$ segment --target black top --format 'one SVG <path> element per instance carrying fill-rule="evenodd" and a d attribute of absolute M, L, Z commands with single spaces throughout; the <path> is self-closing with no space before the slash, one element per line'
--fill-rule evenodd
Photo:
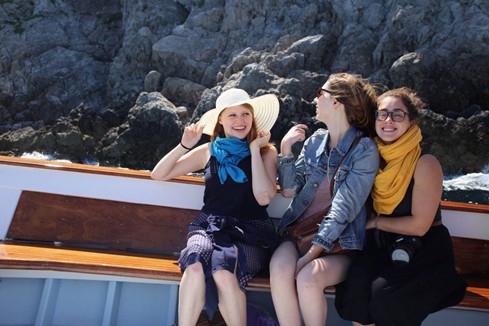
<path fill-rule="evenodd" d="M 412 215 L 412 195 L 414 183 L 414 178 L 412 178 L 404 197 L 391 214 L 386 216 L 396 217 L 408 215 Z M 435 216 L 434 221 L 438 221 L 441 220 L 441 205 L 438 205 L 438 207 Z"/>
<path fill-rule="evenodd" d="M 237 183 L 228 175 L 224 184 L 221 184 L 219 178 L 217 170 L 218 164 L 217 159 L 212 155 L 205 167 L 205 172 L 204 174 L 205 182 L 204 203 L 203 212 L 209 214 L 229 216 L 251 220 L 252 219 L 266 219 L 269 217 L 265 206 L 260 206 L 253 195 L 251 180 L 251 156 L 244 158 L 238 165 L 246 174 L 248 181 L 241 183 Z"/>

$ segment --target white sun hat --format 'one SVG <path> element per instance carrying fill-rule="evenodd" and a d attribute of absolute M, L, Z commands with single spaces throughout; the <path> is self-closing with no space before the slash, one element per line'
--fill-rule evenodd
<path fill-rule="evenodd" d="M 208 135 L 212 135 L 220 113 L 226 108 L 246 104 L 253 106 L 254 118 L 257 130 L 265 130 L 269 131 L 273 126 L 277 119 L 279 111 L 279 102 L 277 97 L 271 93 L 254 98 L 250 98 L 247 92 L 241 89 L 232 88 L 223 92 L 216 100 L 216 108 L 207 111 L 201 118 L 198 123 L 205 126 L 203 132 Z"/>

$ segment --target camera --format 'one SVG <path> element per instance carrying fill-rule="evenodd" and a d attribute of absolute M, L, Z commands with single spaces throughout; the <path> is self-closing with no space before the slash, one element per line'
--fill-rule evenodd
<path fill-rule="evenodd" d="M 402 267 L 408 264 L 413 258 L 417 250 L 421 248 L 421 239 L 418 237 L 399 235 L 394 238 L 394 241 L 390 253 L 390 258 L 394 265 Z"/>

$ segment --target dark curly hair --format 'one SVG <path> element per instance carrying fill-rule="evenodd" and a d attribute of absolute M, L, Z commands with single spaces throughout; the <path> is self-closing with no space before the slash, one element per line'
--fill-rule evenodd
<path fill-rule="evenodd" d="M 406 87 L 402 87 L 390 90 L 383 93 L 378 97 L 377 102 L 378 106 L 382 100 L 388 97 L 395 97 L 401 100 L 405 107 L 407 108 L 408 112 L 409 119 L 417 121 L 419 117 L 419 111 L 425 108 L 426 104 L 418 95 L 415 91 L 410 88 Z"/>

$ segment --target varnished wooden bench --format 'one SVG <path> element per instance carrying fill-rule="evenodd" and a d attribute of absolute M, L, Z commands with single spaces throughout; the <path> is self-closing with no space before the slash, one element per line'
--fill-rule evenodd
<path fill-rule="evenodd" d="M 182 274 L 177 262 L 179 252 L 184 247 L 188 224 L 199 211 L 167 207 L 119 202 L 70 196 L 24 191 L 21 197 L 7 234 L 7 239 L 0 244 L 0 268 L 46 270 L 112 275 L 174 281 L 179 281 Z M 249 285 L 258 288 L 269 288 L 268 278 L 256 278 Z"/>
<path fill-rule="evenodd" d="M 100 274 L 165 280 L 178 282 L 182 276 L 177 263 L 178 254 L 185 244 L 185 236 L 188 223 L 196 215 L 197 211 L 166 207 L 146 205 L 24 191 L 7 234 L 7 239 L 0 244 L 0 269 L 15 269 L 52 270 L 59 271 Z M 463 274 L 469 285 L 465 298 L 459 305 L 463 308 L 489 310 L 489 241 L 453 237 L 458 271 Z M 265 277 L 260 277 L 250 281 L 249 288 L 269 290 L 269 280 Z M 327 288 L 326 293 L 334 294 L 334 288 Z"/>

